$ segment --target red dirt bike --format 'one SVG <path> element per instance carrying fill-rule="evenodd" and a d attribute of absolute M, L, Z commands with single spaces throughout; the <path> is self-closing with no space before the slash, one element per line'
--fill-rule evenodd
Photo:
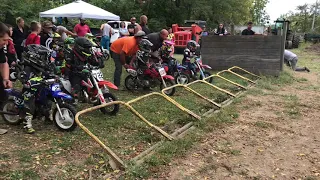
<path fill-rule="evenodd" d="M 90 103 L 95 105 L 95 106 L 109 102 L 116 101 L 117 99 L 114 95 L 109 92 L 109 88 L 116 89 L 116 90 L 119 88 L 112 83 L 108 81 L 104 80 L 102 71 L 101 71 L 99 67 L 93 66 L 87 64 L 82 72 L 80 72 L 79 76 L 83 77 L 82 81 L 81 82 L 81 91 L 79 95 L 79 100 L 81 100 L 86 103 Z M 102 113 L 111 115 L 115 115 L 119 110 L 119 105 L 117 104 L 115 105 L 103 108 L 100 109 Z M 72 89 L 70 81 L 62 78 L 60 78 L 60 80 L 66 93 L 72 95 Z"/>
<path fill-rule="evenodd" d="M 167 75 L 166 72 L 161 63 L 155 63 L 155 64 L 147 62 L 144 67 L 146 68 L 141 68 L 141 66 L 135 66 L 138 68 L 132 67 L 128 68 L 127 71 L 130 74 L 126 77 L 125 81 L 125 85 L 127 89 L 131 91 L 135 90 L 139 88 L 153 88 L 160 84 L 160 90 L 164 89 L 164 88 L 172 86 L 175 84 L 174 79 L 171 75 Z M 175 88 L 173 88 L 164 92 L 166 93 L 164 94 L 171 96 L 175 93 Z"/>

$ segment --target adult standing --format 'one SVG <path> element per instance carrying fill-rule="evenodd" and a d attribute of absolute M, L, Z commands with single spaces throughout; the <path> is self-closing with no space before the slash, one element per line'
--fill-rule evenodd
<path fill-rule="evenodd" d="M 8 43 L 8 42 L 10 39 L 9 34 L 9 30 L 7 26 L 1 22 L 0 23 L 0 74 L 1 72 L 0 81 L 0 101 L 2 102 L 6 100 L 6 94 L 4 89 L 6 88 L 10 88 L 12 87 L 12 83 L 9 79 L 9 66 L 7 62 L 7 59 L 5 55 L 4 48 Z M 0 129 L 0 134 L 4 134 L 8 131 L 7 130 L 3 129 Z"/>
<path fill-rule="evenodd" d="M 52 49 L 52 44 L 53 46 L 52 42 L 53 40 L 52 36 L 53 30 L 53 25 L 51 21 L 44 21 L 42 24 L 42 30 L 40 34 L 40 43 L 41 45 L 46 47 L 50 49 Z"/>
<path fill-rule="evenodd" d="M 129 32 L 130 37 L 131 36 L 134 36 L 135 32 L 135 29 L 137 25 L 136 22 L 136 18 L 134 17 L 133 16 L 130 20 L 131 23 L 129 24 L 127 28 Z"/>
<path fill-rule="evenodd" d="M 153 56 L 153 58 L 160 58 L 159 55 L 159 50 L 163 44 L 164 40 L 167 40 L 169 32 L 165 29 L 162 29 L 160 32 L 152 33 L 148 35 L 147 34 L 148 40 L 154 45 L 151 48 L 152 51 L 151 56 Z"/>
<path fill-rule="evenodd" d="M 253 23 L 252 22 L 248 22 L 247 27 L 247 29 L 245 29 L 242 31 L 242 35 L 255 35 L 256 34 L 252 29 Z"/>
<path fill-rule="evenodd" d="M 55 28 L 57 28 L 56 31 L 61 37 L 60 40 L 62 42 L 66 41 L 64 40 L 68 38 L 68 34 L 69 35 L 74 37 L 77 36 L 76 34 L 70 31 L 65 27 L 61 25 L 60 25 Z"/>
<path fill-rule="evenodd" d="M 102 33 L 101 43 L 101 47 L 105 48 L 103 49 L 108 49 L 109 51 L 110 47 L 109 49 L 110 44 L 110 40 L 113 30 L 111 26 L 107 23 L 105 23 L 101 25 L 100 29 Z"/>
<path fill-rule="evenodd" d="M 226 29 L 222 23 L 220 23 L 217 29 L 214 34 L 214 35 L 223 36 L 228 34 L 226 33 L 228 33 Z"/>
<path fill-rule="evenodd" d="M 123 20 L 120 24 L 119 33 L 120 33 L 120 37 L 130 36 L 128 35 L 130 35 L 128 30 L 125 26 L 125 22 Z"/>
<path fill-rule="evenodd" d="M 122 66 L 126 68 L 130 67 L 126 61 L 126 58 L 133 56 L 134 56 L 139 49 L 138 45 L 142 39 L 145 35 L 146 34 L 142 31 L 138 31 L 134 36 L 135 37 L 127 37 L 118 39 L 111 44 L 111 55 L 115 63 L 114 82 L 115 85 L 119 87 L 120 86 L 122 70 Z"/>
<path fill-rule="evenodd" d="M 80 19 L 80 23 L 78 24 L 74 27 L 74 32 L 78 35 L 76 36 L 83 37 L 88 33 L 91 33 L 90 27 L 86 24 L 86 20 L 84 19 Z"/>
<path fill-rule="evenodd" d="M 13 42 L 15 45 L 15 49 L 19 60 L 20 58 L 21 60 L 22 53 L 24 49 L 24 42 L 26 38 L 28 33 L 25 29 L 25 23 L 23 18 L 19 17 L 17 19 L 16 17 L 16 22 L 17 26 L 13 29 L 13 34 L 12 36 Z"/>
<path fill-rule="evenodd" d="M 151 33 L 147 25 L 148 19 L 146 15 L 142 15 L 140 18 L 140 24 L 142 31 L 144 31 L 146 34 L 147 35 Z"/>

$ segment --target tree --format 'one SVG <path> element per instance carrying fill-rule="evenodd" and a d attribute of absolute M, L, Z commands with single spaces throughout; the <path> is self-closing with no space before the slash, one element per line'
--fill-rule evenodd
<path fill-rule="evenodd" d="M 254 0 L 253 5 L 251 9 L 252 19 L 253 22 L 258 25 L 262 25 L 266 24 L 266 22 L 270 20 L 270 18 L 268 14 L 267 14 L 265 10 L 266 6 L 269 1 L 270 0 Z"/>

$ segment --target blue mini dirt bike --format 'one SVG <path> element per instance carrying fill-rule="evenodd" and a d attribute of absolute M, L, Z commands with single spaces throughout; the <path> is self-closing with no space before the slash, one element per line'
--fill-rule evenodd
<path fill-rule="evenodd" d="M 54 123 L 57 127 L 59 129 L 63 131 L 70 131 L 74 130 L 76 126 L 75 119 L 76 111 L 75 107 L 66 102 L 71 102 L 72 98 L 71 96 L 67 94 L 62 92 L 59 84 L 56 79 L 47 79 L 40 82 L 41 86 L 38 90 L 35 96 L 35 112 L 34 117 L 39 119 L 47 115 L 50 110 L 51 110 L 52 102 L 55 104 L 55 107 L 52 114 Z M 23 97 L 21 92 L 15 89 L 5 89 L 9 97 L 7 101 L 3 103 L 1 108 L 2 112 L 8 112 L 2 114 L 3 119 L 9 124 L 17 125 L 22 123 L 24 114 L 24 102 Z"/>

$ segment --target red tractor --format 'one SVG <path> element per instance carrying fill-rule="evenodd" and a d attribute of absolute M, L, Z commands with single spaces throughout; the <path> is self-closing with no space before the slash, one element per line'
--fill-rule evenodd
<path fill-rule="evenodd" d="M 202 28 L 196 24 L 192 24 L 191 27 L 180 27 L 176 24 L 173 24 L 172 26 L 172 30 L 174 34 L 175 48 L 185 48 L 188 41 L 190 40 L 194 40 L 198 43 L 200 44 L 200 43 Z"/>

